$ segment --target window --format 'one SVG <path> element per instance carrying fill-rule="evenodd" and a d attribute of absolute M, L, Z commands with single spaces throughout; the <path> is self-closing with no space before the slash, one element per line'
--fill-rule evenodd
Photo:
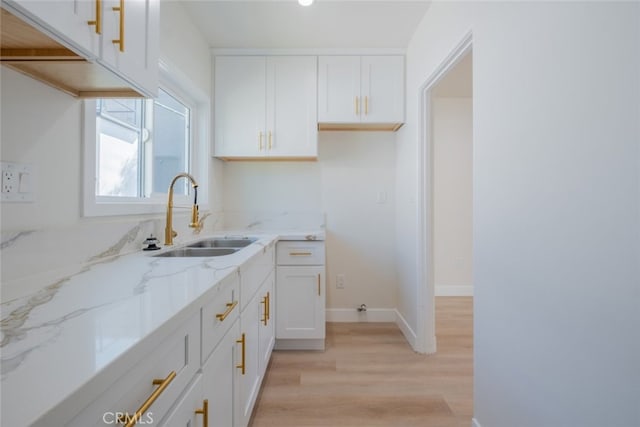
<path fill-rule="evenodd" d="M 193 159 L 206 158 L 197 154 L 206 154 L 205 137 L 206 108 L 201 108 L 203 104 L 179 91 L 168 84 L 160 88 L 157 99 L 136 99 L 132 98 L 116 99 L 107 98 L 85 101 L 84 113 L 85 165 L 84 216 L 91 216 L 162 212 L 166 204 L 166 196 L 171 179 L 180 172 L 189 172 L 199 181 L 206 181 L 206 163 L 200 160 L 201 165 Z M 175 202 L 189 204 L 189 194 L 192 190 L 187 180 L 178 180 L 174 187 Z M 199 194 L 201 205 L 207 199 Z"/>
<path fill-rule="evenodd" d="M 189 170 L 190 128 L 190 109 L 179 100 L 161 89 L 156 100 L 126 99 L 100 99 L 96 101 L 97 184 L 96 189 L 96 196 L 127 197 L 150 197 L 154 193 L 165 193 L 169 183 L 176 174 Z M 175 194 L 188 194 L 188 185 L 184 182 L 176 183 Z"/>

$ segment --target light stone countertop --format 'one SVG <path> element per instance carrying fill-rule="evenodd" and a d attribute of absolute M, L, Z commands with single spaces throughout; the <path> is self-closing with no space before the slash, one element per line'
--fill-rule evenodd
<path fill-rule="evenodd" d="M 201 296 L 275 240 L 289 240 L 324 239 L 324 231 L 285 231 L 283 235 L 234 231 L 216 233 L 216 236 L 243 234 L 260 238 L 255 243 L 231 255 L 206 258 L 175 258 L 155 257 L 160 251 L 146 252 L 103 258 L 77 266 L 76 270 L 54 271 L 37 276 L 47 286 L 35 292 L 2 303 L 0 307 L 1 329 L 1 365 L 2 409 L 1 424 L 14 427 L 27 426 L 50 414 L 52 409 L 64 402 L 65 410 L 78 412 L 96 398 L 96 383 L 111 381 L 126 372 L 128 355 L 136 345 L 169 332 L 171 327 L 202 303 Z M 213 236 L 200 236 L 193 241 Z"/>

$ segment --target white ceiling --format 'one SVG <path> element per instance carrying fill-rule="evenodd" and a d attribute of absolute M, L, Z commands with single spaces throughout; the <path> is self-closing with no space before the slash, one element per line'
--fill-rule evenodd
<path fill-rule="evenodd" d="M 301 7 L 296 0 L 283 1 L 263 0 L 256 1 L 182 0 L 189 14 L 213 48 L 279 49 L 308 48 L 312 49 L 388 48 L 406 48 L 417 26 L 431 3 L 427 0 L 412 1 L 390 0 L 378 1 L 358 0 L 354 1 L 316 0 L 311 6 Z"/>

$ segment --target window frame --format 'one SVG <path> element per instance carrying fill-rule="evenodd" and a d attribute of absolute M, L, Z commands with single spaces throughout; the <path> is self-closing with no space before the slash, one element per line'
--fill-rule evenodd
<path fill-rule="evenodd" d="M 83 205 L 82 216 L 87 217 L 126 215 L 156 214 L 166 212 L 167 193 L 153 193 L 148 197 L 96 196 L 97 168 L 96 120 L 96 101 L 91 99 L 83 100 L 82 111 L 83 135 Z M 160 88 L 190 108 L 190 125 L 191 143 L 189 149 L 189 172 L 199 184 L 198 201 L 201 210 L 208 209 L 208 191 L 207 193 L 209 146 L 208 142 L 209 128 L 209 97 L 193 86 L 181 72 L 161 61 L 160 66 Z M 176 195 L 174 197 L 174 205 L 189 205 L 193 203 L 193 195 Z"/>

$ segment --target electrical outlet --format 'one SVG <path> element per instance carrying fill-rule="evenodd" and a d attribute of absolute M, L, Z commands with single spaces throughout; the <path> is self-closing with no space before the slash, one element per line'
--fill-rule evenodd
<path fill-rule="evenodd" d="M 345 285 L 345 278 L 344 274 L 338 274 L 336 278 L 336 288 L 339 289 L 344 289 Z"/>
<path fill-rule="evenodd" d="M 4 202 L 31 202 L 35 201 L 34 187 L 34 169 L 32 165 L 20 163 L 8 162 L 1 162 L 1 201 Z"/>
<path fill-rule="evenodd" d="M 13 193 L 17 192 L 17 185 L 14 171 L 9 169 L 5 169 L 2 173 L 2 193 Z"/>

